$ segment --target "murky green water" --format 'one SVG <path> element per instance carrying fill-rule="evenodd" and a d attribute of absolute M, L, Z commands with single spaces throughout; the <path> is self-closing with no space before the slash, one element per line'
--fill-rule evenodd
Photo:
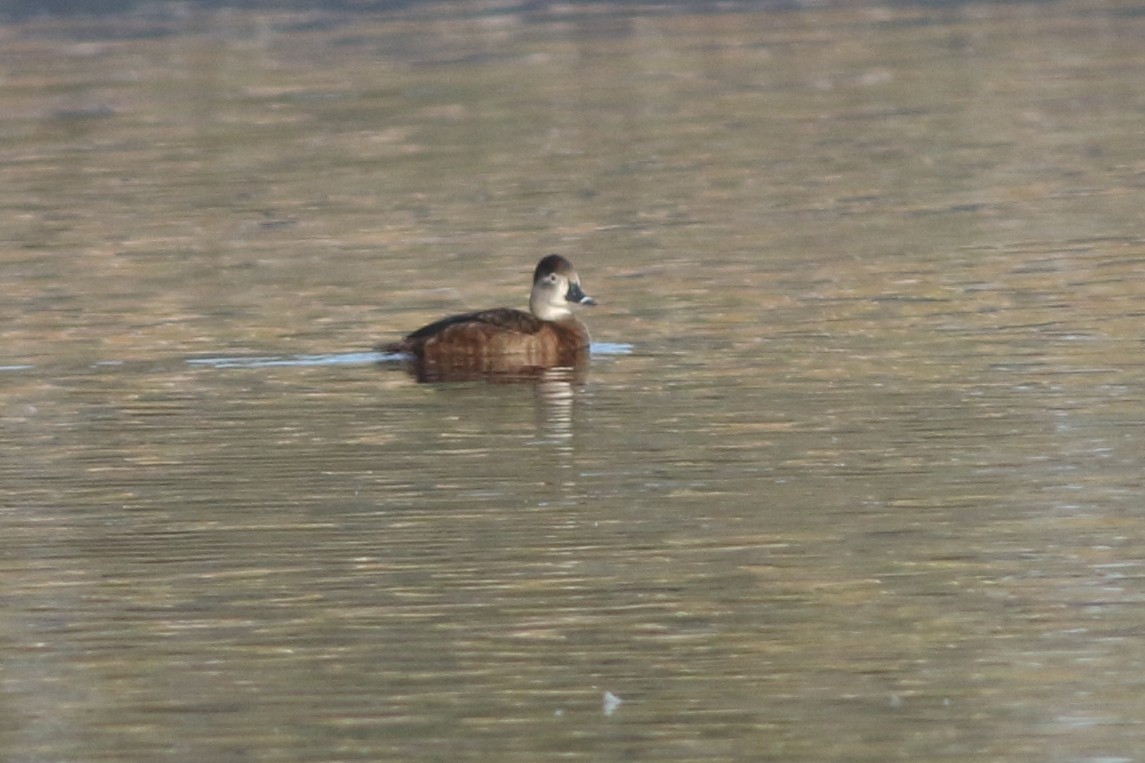
<path fill-rule="evenodd" d="M 0 757 L 10 761 L 767 760 L 1131 761 L 1145 748 L 1145 426 L 1144 51 L 1145 7 L 1109 2 L 775 8 L 733 4 L 712 12 L 602 5 L 522 9 L 475 3 L 415 7 L 389 15 L 148 9 L 133 17 L 30 19 L 0 29 L 0 277 L 4 283 L 0 403 Z M 599 345 L 584 383 L 420 385 L 362 352 L 450 311 L 524 302 L 534 261 L 551 250 L 571 257 L 600 306 L 584 314 Z"/>

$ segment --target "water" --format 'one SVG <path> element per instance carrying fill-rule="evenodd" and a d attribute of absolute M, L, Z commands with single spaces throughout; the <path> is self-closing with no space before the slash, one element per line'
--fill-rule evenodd
<path fill-rule="evenodd" d="M 739 4 L 704 13 L 592 5 L 518 11 L 464 3 L 377 13 L 200 11 L 9 22 L 0 58 L 3 321 L 0 541 L 3 592 L 0 748 L 9 760 L 933 760 L 1135 761 L 1143 744 L 1143 405 L 1140 113 L 1145 13 L 1120 3 L 773 7 Z M 421 384 L 369 348 L 453 311 L 524 303 L 535 259 L 550 250 L 570 256 L 599 306 L 583 313 L 595 340 L 587 377 L 550 376 L 525 384 Z"/>

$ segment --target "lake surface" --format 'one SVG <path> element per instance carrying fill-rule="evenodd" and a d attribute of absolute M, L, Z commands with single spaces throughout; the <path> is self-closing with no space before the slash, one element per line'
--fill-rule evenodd
<path fill-rule="evenodd" d="M 0 358 L 0 758 L 11 761 L 876 761 L 880 760 L 1137 762 L 1145 748 L 1145 120 L 1145 5 L 1059 2 L 669 5 L 447 3 L 384 12 L 246 11 L 148 5 L 133 15 L 22 18 L 0 26 L 0 263 L 3 354 Z M 599 306 L 582 312 L 596 343 L 586 379 L 555 376 L 526 384 L 420 384 L 370 350 L 448 312 L 524 303 L 534 262 L 549 251 L 570 257 Z"/>

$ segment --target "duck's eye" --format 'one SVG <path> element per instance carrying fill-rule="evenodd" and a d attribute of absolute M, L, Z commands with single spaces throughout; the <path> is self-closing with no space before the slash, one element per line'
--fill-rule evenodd
<path fill-rule="evenodd" d="M 553 273 L 546 276 L 543 280 L 547 283 L 553 284 L 557 283 L 558 279 L 557 274 Z"/>

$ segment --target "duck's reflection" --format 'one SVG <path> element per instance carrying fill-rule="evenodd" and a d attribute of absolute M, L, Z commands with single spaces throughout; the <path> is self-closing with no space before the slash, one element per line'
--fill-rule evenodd
<path fill-rule="evenodd" d="M 535 407 L 534 423 L 537 441 L 552 449 L 551 456 L 561 454 L 554 463 L 564 465 L 573 451 L 575 426 L 574 418 L 576 399 L 587 382 L 589 367 L 589 353 L 586 348 L 565 358 L 567 364 L 550 367 L 528 364 L 505 357 L 473 357 L 464 362 L 455 357 L 448 363 L 408 357 L 396 362 L 383 362 L 382 366 L 403 370 L 419 383 L 449 385 L 466 382 L 502 386 L 515 385 L 532 388 Z"/>
<path fill-rule="evenodd" d="M 536 385 L 536 425 L 538 433 L 558 451 L 567 454 L 572 452 L 574 425 L 574 406 L 578 388 L 584 385 L 585 375 L 575 376 L 576 369 L 548 369 Z M 557 461 L 567 467 L 567 460 L 562 458 Z M 587 373 L 587 365 L 581 371 Z"/>
<path fill-rule="evenodd" d="M 402 366 L 418 383 L 449 383 L 482 381 L 497 384 L 542 383 L 561 380 L 569 384 L 581 384 L 586 380 L 589 363 L 589 353 L 587 347 L 564 354 L 553 365 L 539 365 L 511 356 L 475 355 L 433 359 L 407 357 L 402 360 Z"/>

